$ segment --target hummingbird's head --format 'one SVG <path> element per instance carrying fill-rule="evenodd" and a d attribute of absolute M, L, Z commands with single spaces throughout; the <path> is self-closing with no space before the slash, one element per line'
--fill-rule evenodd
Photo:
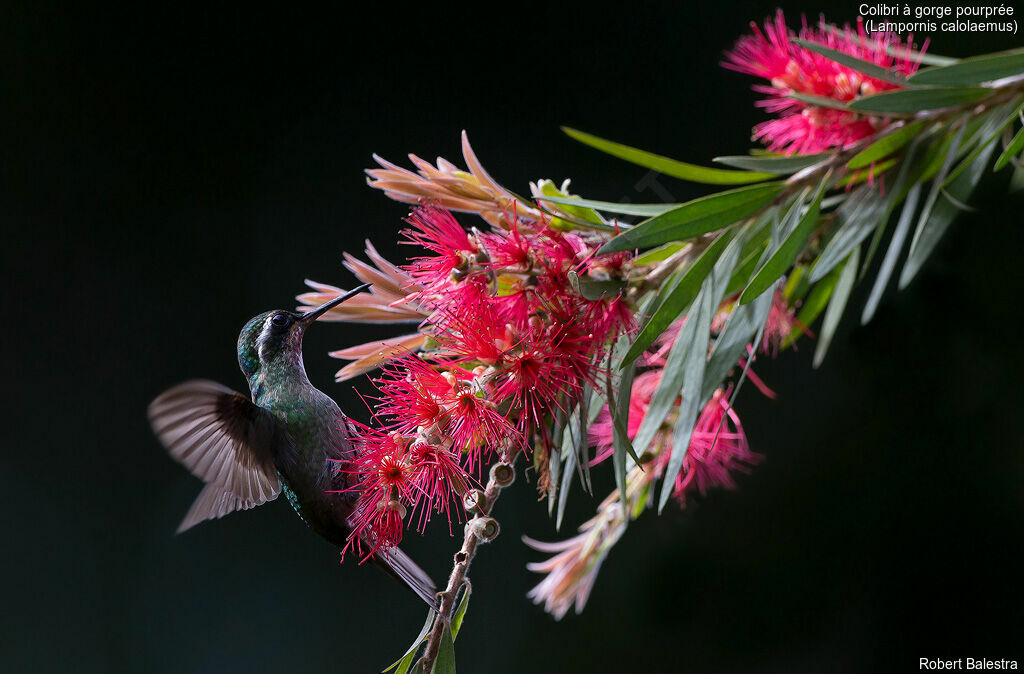
<path fill-rule="evenodd" d="M 274 310 L 263 313 L 249 320 L 240 332 L 237 344 L 239 365 L 244 375 L 251 381 L 255 375 L 268 369 L 277 364 L 302 366 L 302 339 L 306 328 L 327 311 L 367 288 L 371 284 L 365 284 L 308 312 L 302 314 L 283 310 Z"/>

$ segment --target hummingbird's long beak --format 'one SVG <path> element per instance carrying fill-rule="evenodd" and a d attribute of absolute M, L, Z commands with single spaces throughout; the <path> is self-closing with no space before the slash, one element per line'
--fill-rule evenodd
<path fill-rule="evenodd" d="M 305 327 L 312 323 L 319 317 L 334 307 L 340 304 L 364 290 L 372 285 L 371 283 L 366 283 L 312 310 L 301 315 L 297 322 L 301 324 Z"/>

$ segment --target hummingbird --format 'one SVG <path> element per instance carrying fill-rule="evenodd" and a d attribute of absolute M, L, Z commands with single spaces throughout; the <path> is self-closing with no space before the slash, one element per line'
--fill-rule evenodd
<path fill-rule="evenodd" d="M 249 385 L 250 397 L 210 380 L 189 380 L 162 393 L 148 406 L 148 417 L 155 434 L 173 458 L 206 483 L 178 528 L 178 534 L 205 520 L 223 517 L 231 512 L 250 509 L 276 499 L 282 491 L 299 517 L 319 535 L 341 548 L 347 544 L 352 528 L 350 522 L 357 496 L 343 491 L 350 486 L 350 476 L 338 469 L 340 461 L 352 460 L 352 425 L 333 400 L 310 383 L 303 364 L 302 344 L 305 331 L 318 317 L 371 285 L 365 284 L 304 314 L 275 310 L 261 313 L 244 324 L 237 342 L 238 364 Z M 436 587 L 428 575 L 398 548 L 378 549 L 371 560 L 434 607 Z"/>

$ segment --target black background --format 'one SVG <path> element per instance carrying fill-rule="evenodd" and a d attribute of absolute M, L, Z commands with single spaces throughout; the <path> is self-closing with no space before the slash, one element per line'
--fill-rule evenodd
<path fill-rule="evenodd" d="M 3 332 L 4 504 L 0 654 L 6 671 L 263 672 L 377 672 L 400 655 L 423 621 L 423 608 L 380 573 L 338 560 L 336 551 L 306 530 L 282 501 L 172 536 L 200 484 L 165 456 L 145 424 L 145 406 L 163 387 L 199 375 L 244 388 L 233 354 L 238 329 L 251 314 L 292 305 L 305 277 L 344 286 L 354 282 L 340 264 L 342 250 L 358 251 L 367 235 L 392 258 L 404 208 L 364 186 L 372 151 L 404 164 L 407 151 L 459 161 L 458 133 L 465 128 L 491 174 L 522 193 L 530 179 L 572 177 L 575 190 L 596 198 L 656 201 L 659 195 L 633 187 L 646 173 L 575 144 L 558 131 L 561 123 L 695 162 L 748 150 L 748 129 L 760 119 L 747 78 L 718 68 L 721 51 L 773 4 L 672 2 L 589 7 L 422 3 L 418 9 L 380 2 L 329 14 L 285 4 L 268 13 L 175 8 L 105 11 L 8 5 L 0 38 L 5 84 L 0 116 L 5 324 Z M 1005 196 L 1006 171 L 976 200 L 982 211 L 961 219 L 908 292 L 888 295 L 872 325 L 856 326 L 863 288 L 822 369 L 811 371 L 812 342 L 758 369 L 780 395 L 773 403 L 746 387 L 738 406 L 753 445 L 767 460 L 735 490 L 637 521 L 606 563 L 585 613 L 555 622 L 523 597 L 534 582 L 519 535 L 557 537 L 531 486 L 521 480 L 499 505 L 504 533 L 473 565 L 474 599 L 458 649 L 460 672 L 574 671 L 807 672 L 916 671 L 918 657 L 1021 657 L 1023 583 L 1019 555 L 1024 523 L 1020 335 L 1012 326 L 1022 292 L 1020 198 Z M 334 384 L 328 351 L 388 332 L 334 324 L 312 330 L 305 344 L 309 376 L 357 417 L 367 416 L 349 384 Z M 409 534 L 405 547 L 440 579 L 457 544 L 436 527 L 425 539 Z M 934 50 L 960 56 L 1019 45 L 1011 35 L 935 35 Z M 786 5 L 792 24 L 801 11 L 850 21 L 856 2 Z M 597 504 L 577 493 L 563 536 Z M 695 197 L 705 189 L 662 178 L 674 201 Z"/>

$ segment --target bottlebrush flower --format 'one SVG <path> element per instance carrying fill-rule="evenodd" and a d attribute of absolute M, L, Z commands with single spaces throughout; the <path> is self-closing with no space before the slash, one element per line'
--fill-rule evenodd
<path fill-rule="evenodd" d="M 698 415 L 681 470 L 675 481 L 674 494 L 684 506 L 687 493 L 695 488 L 703 494 L 712 487 L 732 488 L 736 485 L 730 473 L 735 470 L 745 471 L 753 464 L 760 460 L 760 456 L 751 451 L 738 416 L 729 404 L 727 392 L 719 388 Z M 651 370 L 640 375 L 635 379 L 631 397 L 627 432 L 631 440 L 637 434 L 662 375 L 661 370 Z M 590 441 L 598 447 L 593 463 L 600 463 L 613 454 L 613 429 L 610 415 L 605 407 L 589 429 Z M 651 444 L 658 452 L 652 463 L 655 472 L 660 474 L 668 463 L 674 449 L 671 430 L 667 429 L 658 433 L 657 439 Z"/>
<path fill-rule="evenodd" d="M 718 389 L 698 416 L 683 464 L 683 469 L 676 478 L 674 494 L 684 506 L 687 494 L 695 489 L 703 495 L 712 487 L 735 488 L 732 472 L 738 470 L 746 473 L 751 465 L 760 461 L 761 456 L 751 451 L 738 416 L 728 401 L 728 392 Z"/>
<path fill-rule="evenodd" d="M 355 545 L 390 546 L 400 539 L 401 521 L 409 509 L 421 528 L 439 511 L 451 522 L 451 505 L 495 455 L 509 462 L 518 452 L 539 446 L 538 484 L 549 484 L 546 460 L 552 454 L 550 426 L 558 413 L 572 410 L 580 401 L 585 384 L 597 387 L 602 376 L 599 366 L 613 341 L 633 325 L 632 304 L 622 293 L 591 300 L 569 278 L 625 283 L 630 267 L 630 254 L 595 256 L 604 238 L 551 228 L 542 219 L 520 219 L 518 203 L 501 217 L 504 228 L 484 232 L 464 229 L 449 211 L 433 203 L 415 207 L 407 220 L 406 241 L 425 251 L 400 268 L 371 254 L 375 267 L 345 258 L 355 274 L 380 279 L 391 302 L 381 305 L 383 294 L 359 296 L 370 318 L 378 320 L 389 314 L 422 317 L 417 335 L 345 349 L 336 355 L 357 359 L 345 373 L 383 365 L 383 373 L 373 381 L 380 392 L 373 407 L 380 429 L 360 429 L 357 457 L 349 471 L 357 475 L 349 491 L 360 494 L 353 520 Z M 302 296 L 307 303 L 337 289 L 317 284 L 318 297 Z M 421 354 L 400 353 L 404 344 Z M 357 320 L 361 313 L 338 317 Z"/>
<path fill-rule="evenodd" d="M 403 521 L 408 511 L 404 503 L 412 503 L 415 499 L 412 480 L 413 474 L 407 455 L 407 440 L 396 433 L 389 433 L 352 422 L 355 428 L 353 455 L 351 461 L 341 462 L 341 470 L 351 476 L 351 485 L 340 492 L 359 495 L 355 509 L 349 520 L 352 532 L 342 554 L 353 548 L 365 560 L 378 550 L 396 546 L 401 541 Z"/>
<path fill-rule="evenodd" d="M 414 512 L 420 513 L 414 516 L 418 521 L 418 528 L 422 531 L 430 520 L 432 513 L 444 513 L 451 534 L 452 502 L 461 503 L 462 497 L 468 490 L 473 481 L 460 464 L 459 456 L 453 451 L 449 443 L 442 440 L 441 444 L 418 441 L 413 444 L 410 450 L 410 458 L 413 469 L 412 481 L 415 488 Z M 455 520 L 461 520 L 461 508 L 455 507 Z"/>
<path fill-rule="evenodd" d="M 775 152 L 812 154 L 834 148 L 844 148 L 875 133 L 888 122 L 884 119 L 862 115 L 849 111 L 811 105 L 788 97 L 792 93 L 824 97 L 844 104 L 858 97 L 903 88 L 897 84 L 865 75 L 800 46 L 791 40 L 798 35 L 787 28 L 783 13 L 780 9 L 773 19 L 766 19 L 763 31 L 752 22 L 753 35 L 741 37 L 733 49 L 725 54 L 724 67 L 767 79 L 770 85 L 755 85 L 754 90 L 769 95 L 756 105 L 780 116 L 755 126 L 754 136 Z M 889 70 L 899 77 L 915 73 L 921 63 L 912 57 L 910 39 L 905 45 L 897 35 L 889 33 L 874 33 L 869 40 L 859 19 L 855 33 L 847 24 L 842 31 L 831 30 L 822 18 L 817 27 L 811 27 L 804 21 L 798 37 L 855 57 Z M 886 48 L 904 50 L 901 56 L 890 56 Z"/>

